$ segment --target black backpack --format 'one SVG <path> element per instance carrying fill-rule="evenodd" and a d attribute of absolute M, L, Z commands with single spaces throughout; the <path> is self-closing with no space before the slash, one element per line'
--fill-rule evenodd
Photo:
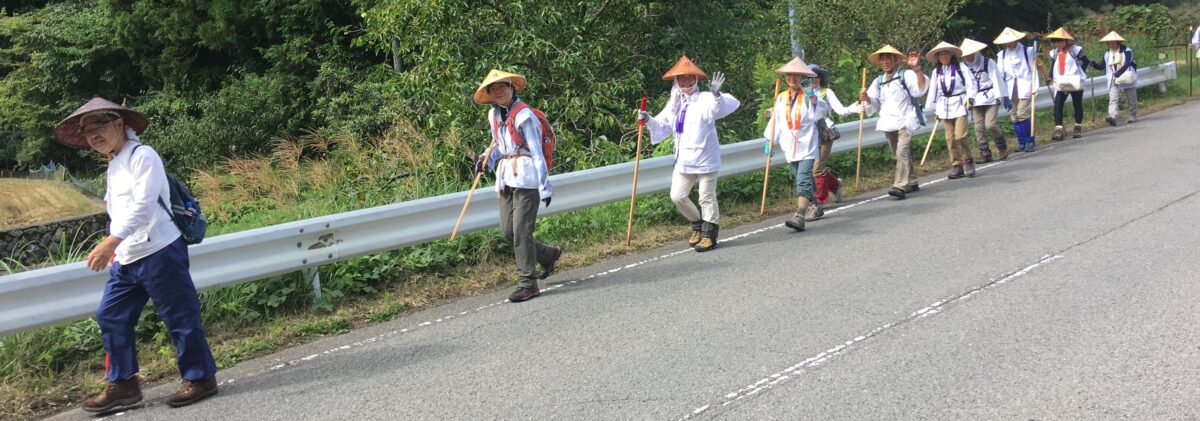
<path fill-rule="evenodd" d="M 207 224 L 198 201 L 188 187 L 170 173 L 166 173 L 170 194 L 170 207 L 159 196 L 158 203 L 171 217 L 172 221 L 180 231 L 186 244 L 191 245 L 201 243 L 205 237 Z M 138 144 L 131 152 L 131 156 L 142 144 Z"/>

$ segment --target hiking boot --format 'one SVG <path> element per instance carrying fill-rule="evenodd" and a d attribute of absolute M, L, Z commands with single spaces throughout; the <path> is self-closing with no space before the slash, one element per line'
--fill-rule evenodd
<path fill-rule="evenodd" d="M 976 173 L 975 163 L 972 158 L 968 158 L 965 165 L 965 175 L 970 178 L 975 177 Z"/>
<path fill-rule="evenodd" d="M 1079 123 L 1074 126 L 1073 134 L 1073 138 L 1077 139 L 1082 137 L 1082 127 Z"/>
<path fill-rule="evenodd" d="M 1007 149 L 1000 149 L 999 152 L 999 156 L 998 161 L 1002 161 L 1006 160 L 1009 155 L 1009 153 Z"/>
<path fill-rule="evenodd" d="M 1106 117 L 1105 120 L 1110 126 L 1117 126 L 1117 123 L 1114 117 L 1110 116 L 1108 117 Z"/>
<path fill-rule="evenodd" d="M 960 165 L 955 165 L 947 176 L 947 178 L 952 180 L 962 178 L 964 175 L 963 167 Z"/>
<path fill-rule="evenodd" d="M 698 252 L 704 252 L 709 251 L 716 247 L 717 243 L 717 238 L 719 230 L 719 226 L 716 224 L 705 222 L 703 222 L 702 237 L 699 243 L 695 246 L 694 250 Z"/>
<path fill-rule="evenodd" d="M 701 241 L 702 237 L 702 229 L 703 221 L 699 221 L 695 222 L 692 222 L 692 233 L 688 241 L 689 247 L 694 247 Z"/>
<path fill-rule="evenodd" d="M 888 195 L 895 197 L 897 200 L 901 200 L 905 198 L 906 194 L 905 190 L 897 187 L 893 187 L 888 191 Z"/>
<path fill-rule="evenodd" d="M 1034 152 L 1035 150 L 1035 142 L 1031 141 L 1026 145 L 1025 152 L 1030 153 Z"/>
<path fill-rule="evenodd" d="M 517 303 L 529 300 L 540 295 L 540 291 L 536 284 L 531 287 L 519 287 L 510 295 L 509 300 L 512 303 Z"/>
<path fill-rule="evenodd" d="M 918 184 L 914 184 L 910 186 L 907 186 L 905 192 L 908 193 L 912 193 L 917 192 L 921 189 L 920 188 Z"/>
<path fill-rule="evenodd" d="M 993 162 L 993 158 L 990 152 L 990 151 L 985 153 L 981 153 L 981 157 L 980 162 L 981 164 L 985 164 Z"/>
<path fill-rule="evenodd" d="M 135 376 L 128 379 L 115 381 L 107 383 L 104 389 L 100 394 L 85 401 L 82 405 L 82 409 L 87 412 L 94 413 L 106 413 L 120 411 L 128 409 L 136 405 L 143 399 L 138 380 Z"/>
<path fill-rule="evenodd" d="M 795 230 L 801 232 L 805 230 L 805 226 L 806 212 L 802 210 L 797 210 L 794 214 L 789 220 L 785 221 L 786 226 Z"/>
<path fill-rule="evenodd" d="M 1059 141 L 1063 140 L 1064 136 L 1064 130 L 1062 126 L 1056 126 L 1053 131 L 1052 136 L 1052 141 Z"/>
<path fill-rule="evenodd" d="M 804 210 L 804 221 L 809 222 L 814 221 L 821 218 L 824 213 L 822 206 L 818 204 L 812 203 Z"/>
<path fill-rule="evenodd" d="M 837 177 L 837 181 L 838 187 L 832 191 L 833 195 L 833 203 L 840 203 L 842 199 L 842 179 Z"/>
<path fill-rule="evenodd" d="M 180 389 L 175 393 L 166 398 L 166 404 L 172 407 L 180 407 L 189 405 L 211 396 L 216 395 L 218 391 L 217 382 L 215 376 L 204 380 L 194 381 L 183 380 Z"/>
<path fill-rule="evenodd" d="M 551 257 L 547 263 L 540 263 L 541 269 L 538 275 L 538 279 L 546 279 L 553 274 L 557 260 L 561 257 L 562 251 L 561 247 L 555 246 L 551 248 Z"/>
<path fill-rule="evenodd" d="M 1134 116 L 1132 117 L 1131 117 L 1127 120 L 1127 124 L 1137 123 L 1137 118 Z"/>

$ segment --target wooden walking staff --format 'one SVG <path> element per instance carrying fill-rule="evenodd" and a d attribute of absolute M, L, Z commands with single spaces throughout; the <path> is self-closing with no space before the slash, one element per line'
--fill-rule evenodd
<path fill-rule="evenodd" d="M 464 219 L 465 213 L 481 178 L 483 171 L 478 171 L 475 177 L 465 202 L 461 210 L 449 240 L 453 241 L 456 237 L 457 232 L 463 219 Z M 491 153 L 495 146 L 494 138 L 493 141 L 483 156 L 485 160 L 490 159 Z"/>
<path fill-rule="evenodd" d="M 767 151 L 762 196 L 762 200 L 760 208 L 760 216 L 765 214 L 765 207 L 767 196 L 769 180 L 769 176 L 773 151 L 774 138 L 776 134 L 775 126 L 776 122 L 772 115 L 769 131 L 770 136 L 767 140 Z M 780 80 L 776 79 L 774 94 L 772 97 L 772 112 L 774 112 L 774 106 L 776 105 L 780 87 Z"/>
<path fill-rule="evenodd" d="M 926 160 L 928 154 L 936 136 L 938 130 L 937 128 L 939 121 L 938 117 L 935 116 L 935 120 L 931 134 L 923 155 L 922 159 L 919 165 L 922 168 Z"/>
<path fill-rule="evenodd" d="M 633 222 L 634 218 L 640 160 L 640 154 L 642 146 L 643 132 L 645 121 L 640 119 L 639 114 L 637 145 L 635 155 L 635 169 L 633 177 L 633 182 L 629 215 L 627 229 L 627 237 L 626 245 L 631 246 Z M 642 96 L 639 111 L 644 112 L 647 106 L 647 98 Z"/>
<path fill-rule="evenodd" d="M 861 180 L 861 170 L 862 142 L 866 104 L 860 102 L 860 117 L 858 135 L 858 142 L 856 164 L 856 172 L 855 191 L 858 193 Z M 864 66 L 862 70 L 861 92 L 866 91 L 867 70 Z"/>

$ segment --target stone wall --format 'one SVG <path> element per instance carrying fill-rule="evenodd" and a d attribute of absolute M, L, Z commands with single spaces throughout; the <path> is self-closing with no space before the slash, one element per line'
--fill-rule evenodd
<path fill-rule="evenodd" d="M 84 258 L 94 243 L 105 235 L 109 219 L 107 213 L 101 212 L 95 214 L 56 221 L 40 225 L 23 227 L 0 232 L 0 259 L 9 262 L 14 261 L 25 267 L 30 267 L 45 264 L 49 258 L 61 259 L 64 252 L 71 253 L 74 258 Z"/>

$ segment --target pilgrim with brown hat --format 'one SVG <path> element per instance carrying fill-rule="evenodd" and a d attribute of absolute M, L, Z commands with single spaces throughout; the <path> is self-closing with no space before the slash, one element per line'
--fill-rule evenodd
<path fill-rule="evenodd" d="M 511 302 L 522 302 L 541 295 L 537 280 L 549 278 L 562 252 L 561 247 L 544 245 L 534 238 L 539 202 L 549 206 L 553 197 L 546 158 L 541 147 L 543 127 L 534 110 L 519 98 L 518 94 L 528 83 L 523 75 L 492 69 L 479 85 L 472 98 L 477 104 L 490 105 L 488 116 L 492 146 L 490 155 L 480 155 L 476 162 L 476 172 L 483 172 L 485 167 L 494 168 L 501 230 L 505 238 L 513 247 L 518 271 L 518 288 L 508 297 Z"/>
<path fill-rule="evenodd" d="M 913 167 L 910 146 L 913 131 L 923 125 L 918 109 L 920 103 L 917 99 L 924 95 L 928 88 L 926 75 L 918 69 L 919 55 L 913 51 L 908 56 L 888 45 L 868 56 L 868 60 L 881 68 L 883 73 L 874 79 L 868 88 L 860 92 L 858 101 L 850 107 L 865 107 L 867 114 L 879 113 L 876 130 L 883 132 L 896 159 L 894 182 L 888 194 L 899 200 L 904 199 L 906 195 L 919 190 L 917 175 Z M 907 64 L 908 70 L 899 67 L 902 63 Z"/>
<path fill-rule="evenodd" d="M 1048 53 L 1051 61 L 1050 71 L 1051 75 L 1047 77 L 1047 84 L 1053 87 L 1055 91 L 1053 114 L 1056 126 L 1052 135 L 1052 140 L 1057 141 L 1065 139 L 1065 132 L 1063 126 L 1064 110 L 1066 100 L 1069 95 L 1072 102 L 1075 123 L 1073 133 L 1073 138 L 1080 138 L 1082 134 L 1082 124 L 1084 112 L 1082 103 L 1083 87 L 1083 82 L 1087 79 L 1086 70 L 1090 62 L 1085 55 L 1082 47 L 1074 44 L 1074 38 L 1063 28 L 1059 28 L 1045 37 L 1053 42 L 1054 48 Z"/>
<path fill-rule="evenodd" d="M 931 88 L 927 96 L 926 107 L 934 110 L 936 116 L 942 121 L 952 162 L 952 169 L 947 178 L 975 177 L 975 167 L 972 153 L 969 147 L 967 137 L 967 114 L 971 106 L 970 101 L 977 93 L 977 85 L 966 66 L 960 63 L 961 49 L 953 44 L 942 42 L 926 54 L 926 59 L 936 64 L 931 79 Z"/>
<path fill-rule="evenodd" d="M 138 135 L 148 127 L 148 121 L 143 114 L 96 96 L 56 125 L 55 134 L 64 144 L 79 148 L 89 147 L 107 158 L 105 202 L 110 221 L 108 236 L 87 255 L 87 266 L 94 271 L 108 270 L 109 276 L 96 315 L 106 353 L 106 386 L 100 394 L 85 401 L 81 408 L 92 413 L 108 413 L 132 407 L 143 399 L 138 379 L 135 326 L 148 300 L 152 301 L 172 337 L 182 382 L 181 388 L 164 402 L 173 407 L 189 405 L 217 393 L 216 368 L 201 322 L 199 301 L 189 270 L 188 248 L 165 203 L 170 203 L 170 188 L 162 160 L 152 147 L 140 143 Z"/>
<path fill-rule="evenodd" d="M 1095 68 L 1105 70 L 1108 82 L 1109 98 L 1108 116 L 1105 121 L 1115 127 L 1119 111 L 1119 100 L 1122 93 L 1126 96 L 1127 106 L 1130 116 L 1126 123 L 1133 123 L 1137 121 L 1137 69 L 1132 49 L 1123 44 L 1124 38 L 1114 31 L 1108 34 L 1100 40 L 1108 46 L 1108 50 L 1102 57 L 1101 61 L 1092 63 Z"/>
<path fill-rule="evenodd" d="M 672 81 L 670 97 L 664 109 L 655 117 L 644 111 L 637 112 L 639 120 L 644 121 L 649 131 L 652 145 L 673 137 L 675 160 L 670 196 L 680 214 L 691 223 L 692 231 L 689 242 L 699 253 L 716 248 L 719 232 L 719 208 L 716 194 L 717 176 L 721 165 L 718 137 L 715 122 L 735 111 L 741 104 L 736 98 L 720 91 L 726 77 L 718 71 L 709 83 L 709 92 L 700 92 L 697 81 L 707 79 L 707 75 L 685 55 L 663 75 L 663 80 Z M 690 190 L 699 184 L 699 210 L 689 199 Z"/>
<path fill-rule="evenodd" d="M 813 172 L 814 161 L 818 158 L 820 141 L 817 126 L 829 114 L 829 104 L 818 99 L 815 77 L 817 76 L 801 58 L 796 57 L 774 71 L 785 76 L 788 90 L 775 97 L 770 119 L 764 131 L 764 137 L 769 141 L 774 140 L 784 154 L 794 179 L 797 202 L 797 209 L 792 218 L 784 224 L 798 231 L 805 231 L 805 222 L 819 218 L 824 213 L 814 196 L 815 182 Z"/>
<path fill-rule="evenodd" d="M 974 129 L 981 156 L 981 163 L 993 162 L 993 156 L 987 137 L 989 133 L 998 151 L 998 160 L 1004 160 L 1008 157 L 1007 143 L 1002 130 L 997 125 L 997 118 L 999 109 L 1008 98 L 1006 92 L 1000 87 L 996 62 L 982 53 L 987 48 L 987 44 L 967 38 L 961 43 L 962 61 L 970 71 L 977 88 L 977 92 L 972 99 L 972 107 L 971 111 L 974 122 Z"/>
<path fill-rule="evenodd" d="M 1005 108 L 1011 111 L 1015 135 L 1019 143 L 1017 151 L 1033 152 L 1035 141 L 1030 120 L 1033 107 L 1033 99 L 1038 89 L 1038 80 L 1035 66 L 1037 62 L 1037 47 L 1025 47 L 1021 42 L 1028 34 L 1006 27 L 993 43 L 1002 46 L 998 59 L 1001 87 L 1008 98 L 1004 102 Z"/>

